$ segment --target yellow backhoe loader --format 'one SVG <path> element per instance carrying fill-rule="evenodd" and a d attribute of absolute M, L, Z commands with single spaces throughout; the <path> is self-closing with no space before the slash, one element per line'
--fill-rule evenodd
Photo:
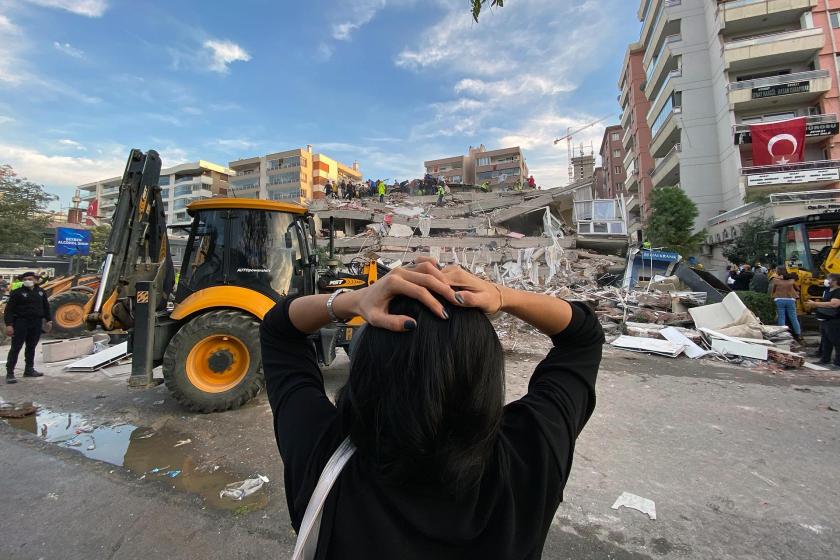
<path fill-rule="evenodd" d="M 238 407 L 255 396 L 264 385 L 259 342 L 259 323 L 281 296 L 368 285 L 381 273 L 376 264 L 367 263 L 359 275 L 338 272 L 337 262 L 325 270 L 319 269 L 314 219 L 305 207 L 296 203 L 240 198 L 215 198 L 192 202 L 188 207 L 192 222 L 177 286 L 169 248 L 164 209 L 158 184 L 161 163 L 157 152 L 132 150 L 123 176 L 102 270 L 102 280 L 94 297 L 87 304 L 85 311 L 89 327 L 99 326 L 108 331 L 123 329 L 129 331 L 129 350 L 132 354 L 132 373 L 129 381 L 132 386 L 153 386 L 152 367 L 162 363 L 164 381 L 176 400 L 190 410 L 201 412 L 221 411 Z M 348 347 L 355 328 L 362 323 L 358 320 L 324 329 L 312 337 L 320 361 L 327 365 L 335 358 L 336 347 Z"/>

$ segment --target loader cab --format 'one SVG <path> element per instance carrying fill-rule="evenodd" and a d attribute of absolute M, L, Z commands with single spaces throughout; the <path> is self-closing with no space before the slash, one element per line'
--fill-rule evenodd
<path fill-rule="evenodd" d="M 311 294 L 314 290 L 314 275 L 311 271 L 313 262 L 306 208 L 298 204 L 254 199 L 209 199 L 191 203 L 187 209 L 193 219 L 175 294 L 176 305 L 197 291 L 217 286 L 236 286 L 254 290 L 274 300 L 286 295 Z"/>
<path fill-rule="evenodd" d="M 819 275 L 831 249 L 833 242 L 840 228 L 840 213 L 831 212 L 824 214 L 816 214 L 784 220 L 775 224 L 775 243 L 778 259 L 778 263 L 790 268 L 809 272 L 813 275 Z"/>

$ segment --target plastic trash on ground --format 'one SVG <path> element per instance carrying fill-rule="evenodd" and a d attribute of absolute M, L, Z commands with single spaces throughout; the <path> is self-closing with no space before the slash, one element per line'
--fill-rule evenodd
<path fill-rule="evenodd" d="M 654 501 L 637 495 L 626 492 L 623 492 L 611 507 L 616 510 L 623 506 L 639 511 L 647 515 L 652 520 L 656 520 L 656 510 Z"/>
<path fill-rule="evenodd" d="M 262 488 L 263 484 L 269 481 L 268 477 L 259 474 L 257 477 L 238 482 L 236 482 L 226 485 L 224 489 L 220 491 L 219 497 L 223 498 L 227 497 L 236 500 L 240 500 L 256 492 Z"/>

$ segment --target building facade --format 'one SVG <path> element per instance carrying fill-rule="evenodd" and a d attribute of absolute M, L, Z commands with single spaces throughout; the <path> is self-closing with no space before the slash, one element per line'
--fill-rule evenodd
<path fill-rule="evenodd" d="M 352 166 L 347 166 L 323 154 L 313 153 L 311 145 L 306 147 L 233 161 L 228 164 L 235 174 L 230 181 L 230 188 L 233 196 L 301 202 L 324 197 L 324 185 L 329 181 L 335 183 L 343 179 L 348 181 L 361 182 L 362 178 L 358 163 L 354 162 Z"/>
<path fill-rule="evenodd" d="M 650 177 L 650 187 L 680 186 L 696 204 L 700 213 L 694 226 L 709 233 L 704 253 L 710 262 L 723 266 L 720 248 L 731 239 L 732 223 L 719 216 L 744 216 L 738 209 L 770 194 L 830 190 L 840 186 L 840 148 L 837 144 L 837 114 L 840 104 L 837 75 L 837 46 L 840 42 L 840 0 L 641 0 L 638 14 L 642 27 L 639 41 L 630 47 L 621 80 L 622 124 L 633 131 L 631 95 L 639 91 L 651 103 L 645 120 L 650 129 L 650 142 L 645 146 L 637 127 L 631 135 L 628 159 L 641 167 L 628 169 L 627 184 Z M 803 162 L 784 165 L 758 165 L 753 161 L 750 125 L 797 118 L 806 118 L 806 143 Z M 640 53 L 645 76 L 637 91 L 632 83 L 634 53 Z M 651 168 L 639 162 L 646 146 L 654 160 Z"/>
<path fill-rule="evenodd" d="M 466 155 L 449 157 L 424 161 L 425 172 L 436 178 L 443 178 L 449 183 L 456 184 L 479 185 L 487 181 L 493 189 L 514 188 L 517 184 L 522 185 L 527 184 L 528 174 L 528 169 L 523 152 L 519 147 L 512 147 L 493 150 L 487 150 L 483 144 L 478 147 L 470 147 Z"/>
<path fill-rule="evenodd" d="M 650 151 L 651 141 L 651 132 L 647 122 L 647 115 L 650 109 L 650 102 L 642 90 L 646 77 L 643 60 L 645 51 L 638 42 L 629 46 L 626 53 L 619 82 L 619 103 L 622 107 L 621 122 L 624 132 L 622 139 L 622 145 L 625 151 L 625 172 L 626 176 L 624 190 L 627 196 L 628 222 L 628 234 L 637 242 L 641 242 L 643 218 L 649 213 L 649 198 L 652 185 L 650 173 L 641 174 L 641 170 L 653 170 L 654 164 Z"/>
<path fill-rule="evenodd" d="M 625 159 L 625 152 L 622 141 L 623 129 L 619 124 L 606 127 L 599 151 L 601 159 L 601 166 L 604 170 L 603 193 L 597 193 L 603 198 L 614 198 L 621 194 L 625 194 L 624 185 L 626 180 Z"/>
<path fill-rule="evenodd" d="M 166 208 L 167 223 L 171 225 L 182 225 L 191 222 L 185 207 L 192 201 L 221 196 L 228 196 L 229 188 L 229 178 L 234 175 L 234 171 L 226 167 L 208 161 L 201 160 L 161 169 L 159 184 L 161 188 L 161 195 Z M 89 209 L 95 200 L 96 218 L 109 221 L 115 209 L 122 177 L 112 177 L 77 187 Z"/>

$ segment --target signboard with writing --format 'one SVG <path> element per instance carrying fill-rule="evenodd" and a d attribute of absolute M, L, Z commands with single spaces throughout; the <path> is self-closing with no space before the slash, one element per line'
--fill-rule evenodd
<path fill-rule="evenodd" d="M 772 173 L 756 174 L 747 176 L 747 186 L 756 186 L 786 184 L 798 184 L 812 182 L 816 182 L 835 181 L 840 180 L 840 171 L 836 168 L 826 168 L 824 169 L 814 169 Z"/>
<path fill-rule="evenodd" d="M 835 122 L 806 124 L 806 137 L 815 137 L 837 135 L 840 131 L 840 123 Z M 735 145 L 748 144 L 752 143 L 752 136 L 748 129 L 734 134 L 734 141 Z"/>
<path fill-rule="evenodd" d="M 810 91 L 810 81 L 804 81 L 778 84 L 751 89 L 751 99 L 759 99 L 797 93 L 805 93 Z"/>
<path fill-rule="evenodd" d="M 78 255 L 84 256 L 89 254 L 91 238 L 91 232 L 87 230 L 68 228 L 56 228 L 56 242 L 55 249 L 57 255 L 71 256 Z"/>

